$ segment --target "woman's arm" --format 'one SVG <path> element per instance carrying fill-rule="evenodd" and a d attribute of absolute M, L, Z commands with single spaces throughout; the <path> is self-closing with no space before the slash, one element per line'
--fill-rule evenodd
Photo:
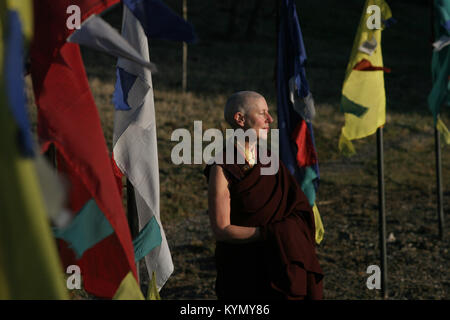
<path fill-rule="evenodd" d="M 224 175 L 223 170 L 220 166 L 215 165 L 210 169 L 208 192 L 209 216 L 212 229 L 217 241 L 221 241 L 239 243 L 258 241 L 260 237 L 260 230 L 256 227 L 247 227 L 232 225 L 230 223 L 230 194 L 228 188 L 228 182 Z"/>

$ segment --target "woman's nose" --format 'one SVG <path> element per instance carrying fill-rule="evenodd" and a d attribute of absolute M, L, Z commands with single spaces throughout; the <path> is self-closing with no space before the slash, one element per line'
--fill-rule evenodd
<path fill-rule="evenodd" d="M 267 121 L 268 123 L 272 123 L 273 121 L 273 119 L 269 113 L 267 113 Z"/>

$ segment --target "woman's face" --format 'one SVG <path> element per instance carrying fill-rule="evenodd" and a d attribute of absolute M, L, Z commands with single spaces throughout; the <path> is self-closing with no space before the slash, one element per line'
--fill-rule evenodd
<path fill-rule="evenodd" d="M 252 106 L 249 111 L 246 112 L 244 116 L 244 125 L 243 129 L 246 130 L 251 128 L 255 130 L 258 138 L 267 139 L 268 132 L 273 119 L 269 113 L 268 107 L 266 102 L 264 98 L 254 99 Z"/>

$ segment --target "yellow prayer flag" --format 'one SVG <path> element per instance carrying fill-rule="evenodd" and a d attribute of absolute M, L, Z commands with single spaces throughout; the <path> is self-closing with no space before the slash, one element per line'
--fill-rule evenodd
<path fill-rule="evenodd" d="M 26 42 L 28 43 L 31 39 L 33 31 L 33 8 L 32 1 L 28 0 L 6 0 L 7 9 L 15 11 L 18 13 L 21 23 L 22 31 Z"/>
<path fill-rule="evenodd" d="M 132 272 L 130 271 L 124 278 L 122 281 L 113 298 L 113 300 L 145 300 L 145 299 L 134 276 Z"/>
<path fill-rule="evenodd" d="M 315 224 L 315 240 L 317 244 L 320 244 L 323 239 L 324 235 L 324 229 L 320 214 L 316 204 L 314 204 L 313 209 Z"/>
<path fill-rule="evenodd" d="M 446 144 L 450 144 L 450 132 L 444 123 L 438 115 L 436 126 L 437 129 L 442 135 Z"/>
<path fill-rule="evenodd" d="M 369 29 L 371 19 L 375 19 L 379 11 L 379 20 L 384 22 L 392 17 L 391 11 L 385 0 L 367 0 L 363 12 L 353 46 L 349 63 L 347 67 L 342 92 L 341 109 L 345 114 L 345 124 L 342 130 L 339 145 L 340 151 L 349 155 L 355 153 L 351 140 L 363 138 L 376 132 L 377 128 L 385 124 L 385 116 L 386 100 L 384 82 L 383 60 L 381 46 L 381 34 L 383 26 L 381 25 L 380 29 Z M 376 6 L 379 10 L 371 11 L 366 9 L 375 7 L 372 6 Z"/>
<path fill-rule="evenodd" d="M 156 281 L 156 273 L 154 270 L 152 273 L 152 278 L 150 282 L 149 283 L 147 298 L 147 300 L 161 300 L 157 286 Z"/>
<path fill-rule="evenodd" d="M 0 150 L 0 174 L 2 178 L 0 184 L 0 299 L 68 299 L 62 267 L 59 261 L 55 242 L 51 232 L 47 215 L 39 186 L 36 170 L 33 159 L 21 157 L 17 141 L 18 128 L 9 109 L 5 86 L 4 69 L 5 47 L 4 41 L 7 28 L 7 6 L 11 3 L 0 3 Z M 13 1 L 24 10 L 31 10 L 31 0 Z"/>

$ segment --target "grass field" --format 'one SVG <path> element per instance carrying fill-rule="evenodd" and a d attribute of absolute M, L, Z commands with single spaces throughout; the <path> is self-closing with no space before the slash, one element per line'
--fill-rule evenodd
<path fill-rule="evenodd" d="M 161 195 L 161 216 L 175 263 L 175 272 L 161 292 L 162 299 L 214 299 L 214 266 L 212 260 L 214 245 L 205 213 L 207 206 L 207 185 L 202 172 L 204 165 L 173 165 L 170 156 L 175 143 L 169 140 L 175 128 L 186 128 L 192 133 L 194 120 L 202 120 L 204 130 L 211 128 L 225 129 L 223 107 L 228 96 L 237 90 L 254 90 L 266 96 L 272 116 L 276 117 L 276 94 L 274 78 L 276 45 L 274 1 L 261 1 L 262 9 L 255 37 L 246 39 L 245 30 L 253 2 L 243 2 L 237 22 L 239 29 L 231 38 L 227 37 L 229 2 L 189 0 L 188 15 L 200 39 L 197 44 L 189 45 L 188 62 L 188 93 L 181 93 L 182 44 L 150 39 L 150 57 L 160 70 L 153 78 L 158 137 Z M 392 233 L 396 240 L 388 243 L 388 264 L 390 297 L 397 299 L 450 299 L 449 250 L 449 225 L 445 229 L 446 240 L 437 239 L 436 194 L 433 121 L 426 100 L 431 88 L 430 66 L 431 62 L 429 8 L 418 1 L 389 1 L 397 24 L 384 32 L 382 42 L 384 65 L 393 70 L 385 76 L 387 103 L 387 120 L 384 130 L 387 233 Z M 379 263 L 378 248 L 378 206 L 376 140 L 375 135 L 355 142 L 357 156 L 345 158 L 339 154 L 337 146 L 344 117 L 339 111 L 342 83 L 364 2 L 360 0 L 335 1 L 331 0 L 315 1 L 296 1 L 308 59 L 306 73 L 316 104 L 317 116 L 313 122 L 321 174 L 321 180 L 317 198 L 325 229 L 325 239 L 317 249 L 325 275 L 325 299 L 380 299 L 380 293 L 366 289 L 366 266 Z M 115 58 L 83 48 L 83 55 L 90 83 L 101 117 L 106 140 L 111 151 L 114 107 L 111 102 L 115 79 Z M 442 163 L 445 216 L 450 210 L 450 147 L 442 146 Z M 120 30 L 121 10 L 119 6 L 104 17 Z M 166 1 L 176 12 L 181 12 L 181 1 Z M 450 126 L 448 107 L 442 114 L 443 121 Z"/>

